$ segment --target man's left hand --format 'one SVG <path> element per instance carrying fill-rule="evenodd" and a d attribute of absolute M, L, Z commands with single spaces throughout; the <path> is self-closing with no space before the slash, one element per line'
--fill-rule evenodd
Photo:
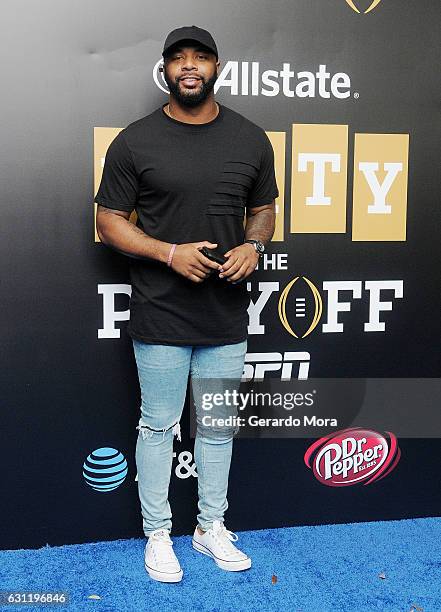
<path fill-rule="evenodd" d="M 249 243 L 245 243 L 230 250 L 223 255 L 229 259 L 222 266 L 220 271 L 219 278 L 224 278 L 229 282 L 238 282 L 243 280 L 251 274 L 255 269 L 259 260 L 259 256 L 253 245 Z"/>

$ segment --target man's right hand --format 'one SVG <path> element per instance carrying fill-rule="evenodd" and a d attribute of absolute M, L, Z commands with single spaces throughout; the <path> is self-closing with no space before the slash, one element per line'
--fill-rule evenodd
<path fill-rule="evenodd" d="M 208 248 L 215 248 L 219 245 L 205 241 L 200 242 L 177 244 L 172 258 L 171 267 L 174 271 L 194 282 L 199 283 L 203 282 L 213 271 L 220 269 L 221 265 L 210 260 L 201 253 L 199 249 L 204 246 Z"/>

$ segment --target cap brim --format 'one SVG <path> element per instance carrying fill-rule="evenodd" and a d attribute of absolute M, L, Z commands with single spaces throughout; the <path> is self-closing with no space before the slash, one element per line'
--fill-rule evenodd
<path fill-rule="evenodd" d="M 173 52 L 177 47 L 184 46 L 183 43 L 194 43 L 187 46 L 195 46 L 199 47 L 216 56 L 216 53 L 209 47 L 199 41 L 195 39 L 188 38 L 184 38 L 177 41 L 171 45 L 165 50 L 163 52 L 163 57 L 165 57 Z"/>

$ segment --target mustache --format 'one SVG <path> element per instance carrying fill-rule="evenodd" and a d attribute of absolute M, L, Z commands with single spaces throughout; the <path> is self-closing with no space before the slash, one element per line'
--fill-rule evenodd
<path fill-rule="evenodd" d="M 176 78 L 176 82 L 178 82 L 187 78 L 193 78 L 203 81 L 201 82 L 205 82 L 205 78 L 203 77 L 187 75 L 187 76 L 180 77 Z"/>

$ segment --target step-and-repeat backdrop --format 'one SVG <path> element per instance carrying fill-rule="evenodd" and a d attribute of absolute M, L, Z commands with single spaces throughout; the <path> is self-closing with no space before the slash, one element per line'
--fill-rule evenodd
<path fill-rule="evenodd" d="M 274 148 L 278 187 L 276 231 L 271 245 L 247 284 L 250 294 L 248 351 L 244 377 L 286 379 L 413 379 L 417 386 L 409 406 L 414 425 L 406 432 L 382 430 L 367 418 L 351 431 L 318 428 L 315 436 L 240 438 L 235 441 L 230 480 L 227 526 L 234 530 L 439 515 L 439 441 L 434 428 L 426 434 L 421 428 L 422 415 L 439 406 L 439 297 L 438 102 L 437 76 L 440 63 L 437 3 L 390 0 L 326 0 L 232 1 L 209 6 L 199 0 L 170 6 L 151 0 L 55 3 L 26 1 L 3 6 L 4 33 L 0 43 L 5 63 L 3 79 L 1 273 L 2 299 L 2 434 L 3 481 L 1 548 L 29 547 L 142 536 L 134 452 L 138 433 L 140 394 L 131 341 L 126 332 L 130 291 L 129 259 L 102 245 L 96 236 L 94 199 L 108 146 L 119 130 L 167 101 L 167 88 L 159 68 L 164 37 L 173 28 L 194 23 L 211 31 L 219 46 L 221 66 L 215 90 L 217 100 L 249 118 L 266 130 Z M 176 440 L 170 492 L 175 534 L 191 533 L 197 512 L 197 476 L 188 424 L 190 402 L 187 396 L 181 441 Z M 399 384 L 386 400 L 378 393 L 377 409 L 399 397 Z"/>

